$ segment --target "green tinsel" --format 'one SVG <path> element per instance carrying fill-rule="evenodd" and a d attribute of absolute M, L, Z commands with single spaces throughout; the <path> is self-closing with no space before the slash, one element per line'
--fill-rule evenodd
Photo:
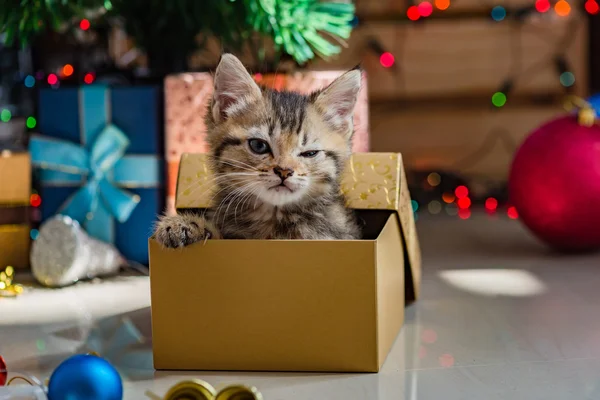
<path fill-rule="evenodd" d="M 0 32 L 5 34 L 4 43 L 11 46 L 17 40 L 22 47 L 30 44 L 35 37 L 47 30 L 57 31 L 75 20 L 79 20 L 86 17 L 89 13 L 103 8 L 105 1 L 101 0 L 0 0 Z"/>
<path fill-rule="evenodd" d="M 266 36 L 273 36 L 277 49 L 283 47 L 284 51 L 295 59 L 299 64 L 303 64 L 315 57 L 315 53 L 324 58 L 330 57 L 341 52 L 341 47 L 324 39 L 320 32 L 326 33 L 333 37 L 346 39 L 350 36 L 351 28 L 350 24 L 354 17 L 355 6 L 351 3 L 333 2 L 321 2 L 317 0 L 245 0 L 249 12 L 248 17 L 249 25 Z"/>

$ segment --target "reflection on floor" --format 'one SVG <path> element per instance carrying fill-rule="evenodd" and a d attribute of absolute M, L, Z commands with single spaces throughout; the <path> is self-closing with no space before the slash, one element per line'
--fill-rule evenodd
<path fill-rule="evenodd" d="M 151 368 L 151 341 L 148 284 L 146 278 L 130 278 L 98 284 L 86 284 L 58 291 L 37 291 L 28 298 L 0 299 L 0 352 L 13 370 L 24 371 L 44 379 L 61 360 L 72 353 L 91 350 L 98 351 L 118 366 L 126 380 L 126 399 L 142 399 L 146 390 L 162 395 L 172 385 L 185 378 L 198 377 L 217 385 L 241 382 L 257 386 L 267 400 L 290 399 L 372 400 L 424 399 L 465 400 L 495 399 L 530 400 L 600 399 L 600 320 L 598 312 L 600 301 L 600 255 L 566 256 L 552 253 L 529 236 L 517 221 L 475 214 L 469 220 L 447 217 L 425 217 L 417 221 L 424 257 L 422 298 L 407 310 L 406 323 L 380 374 L 355 374 L 156 372 Z"/>

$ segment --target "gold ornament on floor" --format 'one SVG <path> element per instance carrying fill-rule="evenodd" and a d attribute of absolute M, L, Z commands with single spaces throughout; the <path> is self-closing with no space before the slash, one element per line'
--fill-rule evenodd
<path fill-rule="evenodd" d="M 14 268 L 11 266 L 7 266 L 3 272 L 0 272 L 0 297 L 15 297 L 23 292 L 23 288 L 21 285 L 13 283 L 14 273 Z"/>
<path fill-rule="evenodd" d="M 195 380 L 182 381 L 171 387 L 164 397 L 164 399 L 149 391 L 145 395 L 154 400 L 264 400 L 257 388 L 240 385 L 234 385 L 228 386 L 218 391 L 210 384 L 202 380 L 194 379 Z"/>
<path fill-rule="evenodd" d="M 592 105 L 587 101 L 576 96 L 568 96 L 565 102 L 565 107 L 567 111 L 577 110 L 578 121 L 580 125 L 590 127 L 595 124 L 596 117 L 596 113 Z"/>

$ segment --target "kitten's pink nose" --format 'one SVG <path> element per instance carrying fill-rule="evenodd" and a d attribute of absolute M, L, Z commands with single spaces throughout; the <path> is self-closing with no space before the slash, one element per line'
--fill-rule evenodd
<path fill-rule="evenodd" d="M 293 170 L 288 168 L 274 167 L 274 173 L 279 176 L 282 180 L 282 181 L 293 175 L 294 171 Z"/>

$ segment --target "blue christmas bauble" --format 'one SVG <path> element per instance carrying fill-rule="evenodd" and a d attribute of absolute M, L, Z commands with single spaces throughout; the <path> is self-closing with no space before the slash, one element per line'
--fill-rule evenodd
<path fill-rule="evenodd" d="M 52 374 L 49 381 L 48 388 L 48 400 L 122 400 L 123 394 L 122 380 L 119 374 L 111 364 L 102 358 L 94 355 L 75 355 L 62 362 Z"/>

